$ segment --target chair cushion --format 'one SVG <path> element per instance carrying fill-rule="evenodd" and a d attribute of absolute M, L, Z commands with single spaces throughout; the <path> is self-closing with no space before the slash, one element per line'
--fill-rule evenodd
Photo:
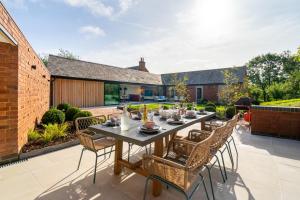
<path fill-rule="evenodd" d="M 113 138 L 105 137 L 94 141 L 94 144 L 95 148 L 97 151 L 105 148 L 110 147 L 114 145 L 115 145 L 115 140 Z"/>

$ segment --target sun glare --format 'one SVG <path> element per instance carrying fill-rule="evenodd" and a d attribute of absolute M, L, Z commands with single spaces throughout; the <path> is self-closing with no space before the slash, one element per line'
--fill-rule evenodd
<path fill-rule="evenodd" d="M 228 33 L 232 31 L 234 22 L 234 16 L 233 0 L 199 0 L 201 1 L 196 1 L 196 4 L 193 11 L 193 14 L 195 18 L 195 24 L 197 31 L 208 34 L 213 37 L 217 36 L 217 37 Z"/>

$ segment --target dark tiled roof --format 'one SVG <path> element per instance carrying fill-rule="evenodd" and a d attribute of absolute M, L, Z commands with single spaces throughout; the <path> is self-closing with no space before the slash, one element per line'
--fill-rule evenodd
<path fill-rule="evenodd" d="M 183 79 L 183 77 L 187 76 L 188 78 L 187 84 L 190 85 L 194 85 L 213 84 L 223 84 L 224 82 L 223 70 L 229 70 L 233 72 L 238 78 L 239 82 L 243 82 L 243 79 L 246 74 L 246 68 L 244 65 L 243 67 L 223 68 L 219 69 L 215 69 L 196 71 L 195 71 L 175 73 L 178 79 Z M 164 85 L 171 85 L 172 83 L 172 79 L 174 79 L 174 73 L 170 73 L 168 74 L 162 74 L 162 81 Z"/>
<path fill-rule="evenodd" d="M 140 71 L 126 68 L 123 68 L 94 63 L 78 60 L 74 60 L 52 55 L 49 55 L 48 66 L 47 66 L 52 76 L 66 77 L 83 79 L 100 80 L 112 81 L 121 82 L 136 83 L 147 84 L 160 85 L 162 84 L 160 75 Z"/>
<path fill-rule="evenodd" d="M 151 85 L 171 85 L 171 81 L 174 73 L 158 75 L 133 69 L 134 68 L 123 68 L 112 66 L 94 63 L 78 60 L 74 60 L 52 55 L 49 55 L 48 68 L 52 76 L 95 80 L 112 81 L 128 83 L 153 84 Z M 233 68 L 227 68 L 206 70 L 185 72 L 176 73 L 178 78 L 180 79 L 187 75 L 189 85 L 219 84 L 224 84 L 223 70 L 230 70 L 239 78 L 239 82 L 243 82 L 243 79 L 246 74 L 246 67 L 235 67 Z"/>

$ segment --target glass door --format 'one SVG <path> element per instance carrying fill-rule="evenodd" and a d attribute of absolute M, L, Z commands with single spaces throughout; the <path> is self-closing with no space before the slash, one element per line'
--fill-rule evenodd
<path fill-rule="evenodd" d="M 201 101 L 203 98 L 203 88 L 201 87 L 197 87 L 196 90 L 196 101 L 197 103 L 201 102 Z"/>
<path fill-rule="evenodd" d="M 104 88 L 104 101 L 105 105 L 115 105 L 120 103 L 120 84 L 110 83 L 105 83 Z"/>

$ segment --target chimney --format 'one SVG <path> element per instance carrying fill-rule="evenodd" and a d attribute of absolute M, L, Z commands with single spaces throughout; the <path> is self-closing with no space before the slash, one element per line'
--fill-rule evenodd
<path fill-rule="evenodd" d="M 144 59 L 145 58 L 141 57 L 139 63 L 139 70 L 141 71 L 145 71 L 145 64 Z"/>

